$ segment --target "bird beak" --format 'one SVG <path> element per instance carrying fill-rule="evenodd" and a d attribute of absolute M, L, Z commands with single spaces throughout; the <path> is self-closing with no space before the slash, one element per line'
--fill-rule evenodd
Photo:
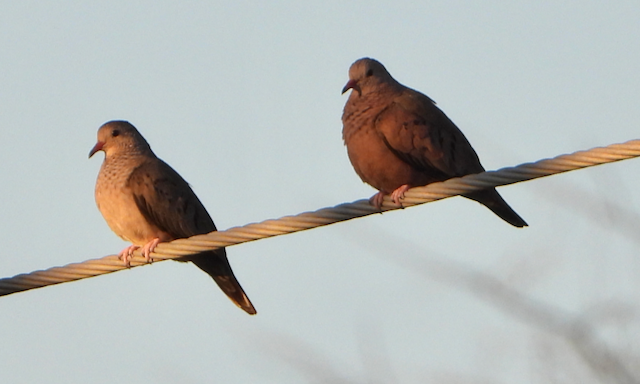
<path fill-rule="evenodd" d="M 349 80 L 342 90 L 342 95 L 350 89 L 356 90 L 361 96 L 361 91 L 355 80 Z"/>
<path fill-rule="evenodd" d="M 102 149 L 104 145 L 104 142 L 101 142 L 99 140 L 91 150 L 89 154 L 89 158 L 91 158 L 94 154 Z"/>

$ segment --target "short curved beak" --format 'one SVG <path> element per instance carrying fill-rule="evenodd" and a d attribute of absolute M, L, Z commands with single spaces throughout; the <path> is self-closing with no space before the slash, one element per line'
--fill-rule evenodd
<path fill-rule="evenodd" d="M 360 93 L 359 87 L 357 86 L 357 82 L 354 80 L 349 80 L 342 90 L 342 95 L 350 89 L 354 89 L 356 90 Z"/>
<path fill-rule="evenodd" d="M 91 150 L 89 154 L 89 158 L 91 158 L 94 154 L 102 149 L 104 145 L 104 142 L 101 142 L 99 140 Z"/>

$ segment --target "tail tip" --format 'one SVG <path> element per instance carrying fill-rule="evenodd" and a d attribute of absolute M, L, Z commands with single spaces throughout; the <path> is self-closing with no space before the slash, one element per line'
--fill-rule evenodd
<path fill-rule="evenodd" d="M 244 310 L 247 314 L 252 315 L 252 316 L 257 314 L 257 312 L 253 306 L 239 306 L 240 308 Z"/>

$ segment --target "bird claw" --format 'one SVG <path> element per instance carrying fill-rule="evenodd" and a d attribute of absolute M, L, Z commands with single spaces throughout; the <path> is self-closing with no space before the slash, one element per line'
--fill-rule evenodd
<path fill-rule="evenodd" d="M 154 260 L 150 257 L 150 253 L 152 253 L 160 242 L 160 238 L 156 238 L 144 245 L 142 249 L 142 254 L 145 258 L 145 262 L 150 263 Z"/>
<path fill-rule="evenodd" d="M 130 267 L 130 262 L 133 256 L 133 252 L 139 248 L 141 248 L 139 246 L 135 245 L 130 245 L 130 246 L 124 249 L 119 253 L 118 258 L 122 260 L 124 264 L 125 267 Z"/>
<path fill-rule="evenodd" d="M 392 192 L 390 196 L 391 200 L 398 206 L 402 207 L 401 201 L 404 197 L 405 192 L 411 188 L 406 184 L 401 186 Z M 369 199 L 370 204 L 377 208 L 377 209 L 381 209 L 383 202 L 385 194 L 384 192 L 380 191 Z"/>
<path fill-rule="evenodd" d="M 142 248 L 141 252 L 145 260 L 145 262 L 150 263 L 154 260 L 149 256 L 155 249 L 160 242 L 160 238 L 156 238 L 146 244 L 142 247 L 135 245 L 131 245 L 124 249 L 119 253 L 118 258 L 122 260 L 125 266 L 126 267 L 130 267 L 130 262 L 133 256 L 134 251 L 140 248 Z"/>
<path fill-rule="evenodd" d="M 406 191 L 410 189 L 409 185 L 405 185 L 407 184 L 401 186 L 392 192 L 391 197 L 392 201 L 396 204 L 400 206 L 402 206 L 401 202 L 400 200 L 404 199 L 404 195 Z"/>

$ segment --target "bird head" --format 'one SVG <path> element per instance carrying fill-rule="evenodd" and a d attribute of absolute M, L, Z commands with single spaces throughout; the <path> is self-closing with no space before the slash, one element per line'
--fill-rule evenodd
<path fill-rule="evenodd" d="M 361 58 L 352 64 L 349 70 L 349 80 L 341 92 L 344 93 L 350 89 L 357 91 L 360 96 L 367 94 L 378 89 L 381 85 L 397 83 L 391 76 L 383 65 L 375 59 L 367 58 Z"/>
<path fill-rule="evenodd" d="M 103 151 L 107 157 L 113 154 L 128 153 L 143 153 L 151 150 L 147 142 L 133 125 L 126 121 L 110 121 L 100 127 L 97 134 L 98 138 L 97 142 L 90 152 L 89 159 L 98 151 Z"/>

